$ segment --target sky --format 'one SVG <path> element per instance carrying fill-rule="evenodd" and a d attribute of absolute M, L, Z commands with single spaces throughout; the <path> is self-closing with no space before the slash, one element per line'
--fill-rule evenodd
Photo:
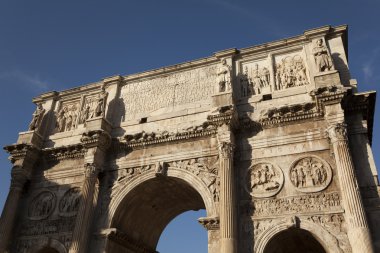
<path fill-rule="evenodd" d="M 379 90 L 380 76 L 375 73 L 380 73 L 380 16 L 378 12 L 380 8 L 380 0 L 339 0 L 301 1 L 297 0 L 277 1 L 227 0 L 130 0 L 126 1 L 118 0 L 67 0 L 63 1 L 51 0 L 0 0 L 0 146 L 15 143 L 18 132 L 26 131 L 35 107 L 31 101 L 33 97 L 47 91 L 67 89 L 100 80 L 105 77 L 119 74 L 124 75 L 175 64 L 211 55 L 217 51 L 233 47 L 242 48 L 300 34 L 305 30 L 326 25 L 349 25 L 348 45 L 349 49 L 349 67 L 353 78 L 357 79 L 360 91 Z M 163 235 L 158 248 L 161 253 L 184 252 L 184 248 L 191 252 L 207 252 L 206 232 L 196 222 L 194 213 L 186 213 L 170 223 Z M 9 189 L 11 165 L 4 151 L 0 151 L 0 210 L 2 210 Z M 379 102 L 376 104 L 373 141 L 373 152 L 379 167 L 380 117 Z M 174 239 L 181 233 L 191 232 L 199 244 L 187 242 L 187 246 L 178 251 L 184 242 Z M 183 226 L 183 221 L 197 226 Z"/>

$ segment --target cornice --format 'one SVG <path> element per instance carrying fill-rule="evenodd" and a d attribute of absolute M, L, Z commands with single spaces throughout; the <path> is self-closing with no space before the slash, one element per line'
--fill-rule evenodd
<path fill-rule="evenodd" d="M 219 230 L 220 226 L 220 221 L 219 217 L 201 217 L 203 218 L 199 218 L 198 221 L 202 226 L 208 230 Z"/>
<path fill-rule="evenodd" d="M 181 132 L 175 132 L 177 133 L 165 131 L 156 133 L 155 132 L 147 133 L 143 131 L 132 135 L 125 135 L 120 141 L 118 146 L 122 149 L 139 149 L 144 148 L 151 145 L 157 145 L 170 142 L 176 142 L 178 141 L 204 137 L 208 136 L 212 136 L 216 134 L 217 130 L 215 126 L 206 122 L 204 124 L 184 130 Z"/>
<path fill-rule="evenodd" d="M 48 160 L 57 160 L 74 159 L 83 158 L 86 152 L 86 150 L 83 145 L 83 144 L 79 143 L 81 144 L 67 145 L 69 146 L 63 146 L 51 148 L 47 148 L 43 149 L 43 153 Z"/>
<path fill-rule="evenodd" d="M 16 144 L 5 146 L 3 149 L 10 154 L 9 160 L 10 159 L 13 164 L 16 160 L 23 159 L 27 156 L 28 152 L 38 153 L 39 151 L 40 150 L 33 145 L 24 143 L 19 143 L 21 144 Z"/>

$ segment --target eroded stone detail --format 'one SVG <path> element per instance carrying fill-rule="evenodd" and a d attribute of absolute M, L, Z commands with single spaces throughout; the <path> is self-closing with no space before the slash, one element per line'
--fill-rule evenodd
<path fill-rule="evenodd" d="M 340 212 L 342 211 L 341 202 L 341 198 L 338 192 L 333 192 L 329 193 L 322 193 L 300 196 L 288 197 L 273 199 L 268 199 L 258 200 L 254 201 L 254 217 L 268 216 L 290 214 L 300 213 L 317 212 L 322 212 L 333 211 Z"/>
<path fill-rule="evenodd" d="M 81 194 L 80 188 L 79 187 L 75 187 L 68 190 L 61 199 L 59 205 L 59 211 L 61 216 L 65 216 L 70 217 L 76 215 L 77 211 L 79 210 L 79 206 Z"/>
<path fill-rule="evenodd" d="M 217 71 L 218 78 L 219 92 L 222 92 L 231 91 L 231 73 L 232 69 L 231 66 L 228 65 L 226 59 L 221 59 L 221 62 L 219 66 L 218 67 L 218 73 Z"/>
<path fill-rule="evenodd" d="M 258 198 L 274 196 L 276 194 L 280 191 L 284 181 L 284 177 L 281 169 L 274 165 L 270 163 L 259 163 L 250 167 L 247 172 L 246 177 L 246 190 L 253 196 Z"/>
<path fill-rule="evenodd" d="M 20 235 L 23 236 L 28 236 L 47 235 L 60 233 L 67 232 L 72 232 L 74 228 L 75 222 L 75 217 L 69 217 L 65 218 L 62 218 L 54 220 L 30 221 L 23 223 L 20 229 Z"/>
<path fill-rule="evenodd" d="M 61 109 L 56 113 L 57 122 L 56 123 L 56 132 L 63 132 L 73 130 L 77 128 L 79 116 L 79 102 L 75 103 L 74 103 L 67 105 L 63 105 Z"/>
<path fill-rule="evenodd" d="M 34 113 L 33 112 L 33 117 L 31 123 L 29 125 L 29 129 L 30 131 L 37 130 L 40 126 L 42 122 L 43 117 L 45 113 L 45 109 L 42 106 L 42 104 L 38 104 L 36 109 Z"/>
<path fill-rule="evenodd" d="M 332 61 L 327 48 L 324 44 L 323 39 L 317 39 L 315 42 L 315 44 L 312 51 L 314 56 L 316 66 L 318 71 L 321 72 L 327 71 L 332 69 Z"/>
<path fill-rule="evenodd" d="M 276 64 L 275 72 L 276 80 L 276 90 L 281 90 L 294 87 L 301 86 L 309 84 L 308 78 L 306 73 L 306 69 L 304 61 L 300 55 L 297 54 L 293 56 L 288 56 L 281 59 L 281 62 Z"/>
<path fill-rule="evenodd" d="M 44 191 L 40 193 L 32 200 L 28 210 L 28 215 L 29 219 L 34 220 L 39 220 L 47 218 L 53 211 L 55 207 L 56 199 L 55 195 L 52 192 L 48 191 Z"/>
<path fill-rule="evenodd" d="M 220 227 L 220 221 L 219 217 L 205 217 L 203 218 L 199 218 L 198 221 L 200 224 L 208 230 L 218 230 Z"/>
<path fill-rule="evenodd" d="M 330 166 L 324 161 L 316 157 L 306 157 L 299 160 L 294 163 L 289 171 L 289 176 L 290 180 L 297 190 L 303 192 L 315 192 L 320 191 L 324 189 L 328 186 L 331 181 L 332 177 L 332 172 Z"/>

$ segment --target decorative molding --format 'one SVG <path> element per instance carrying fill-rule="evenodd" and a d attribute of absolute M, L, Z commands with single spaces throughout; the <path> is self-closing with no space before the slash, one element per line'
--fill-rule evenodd
<path fill-rule="evenodd" d="M 49 160 L 57 161 L 69 159 L 74 159 L 83 158 L 86 152 L 86 150 L 83 145 L 84 144 L 73 144 L 75 145 L 70 145 L 43 149 L 43 153 L 47 158 Z"/>
<path fill-rule="evenodd" d="M 169 142 L 173 142 L 182 140 L 186 140 L 195 138 L 199 138 L 207 136 L 211 136 L 216 135 L 217 131 L 216 127 L 206 122 L 202 124 L 202 125 L 186 129 L 181 132 L 176 132 L 176 133 L 165 131 L 157 133 L 151 132 L 152 133 L 147 133 L 144 131 L 131 135 L 125 135 L 119 144 L 122 149 L 140 149 L 150 145 L 156 145 Z"/>
<path fill-rule="evenodd" d="M 31 151 L 36 153 L 40 150 L 34 146 L 34 145 L 22 143 L 20 144 L 16 144 L 5 146 L 3 149 L 10 154 L 9 160 L 10 159 L 13 164 L 16 160 L 23 159 L 26 157 L 27 153 Z"/>
<path fill-rule="evenodd" d="M 336 123 L 336 124 L 329 126 L 327 130 L 328 134 L 329 137 L 332 143 L 339 141 L 348 141 L 347 136 L 347 125 L 344 123 Z"/>
<path fill-rule="evenodd" d="M 145 253 L 159 253 L 153 249 L 134 239 L 126 233 L 121 231 L 117 229 L 113 229 L 107 234 L 107 238 L 112 241 L 134 252 Z"/>
<path fill-rule="evenodd" d="M 220 221 L 219 217 L 201 217 L 203 218 L 199 218 L 198 221 L 202 226 L 208 230 L 219 230 L 220 226 Z"/>
<path fill-rule="evenodd" d="M 89 148 L 98 147 L 105 150 L 106 149 L 110 146 L 111 142 L 111 137 L 106 131 L 102 130 L 94 130 L 83 133 L 82 136 L 80 140 L 81 141 L 85 148 Z"/>

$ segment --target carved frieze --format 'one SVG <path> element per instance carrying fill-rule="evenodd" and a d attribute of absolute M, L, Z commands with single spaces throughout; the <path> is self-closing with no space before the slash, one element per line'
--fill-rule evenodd
<path fill-rule="evenodd" d="M 71 159 L 75 159 L 84 157 L 86 151 L 83 146 L 82 144 L 74 144 L 76 145 L 64 146 L 57 147 L 51 148 L 47 148 L 43 150 L 43 152 L 49 160 L 58 160 Z"/>
<path fill-rule="evenodd" d="M 23 222 L 20 229 L 20 236 L 30 236 L 45 235 L 61 233 L 68 232 L 72 232 L 74 228 L 75 224 L 75 218 L 77 217 L 68 217 L 66 218 L 62 218 L 54 220 L 49 220 L 31 221 Z"/>
<path fill-rule="evenodd" d="M 281 57 L 276 57 L 275 62 L 275 90 L 282 90 L 290 88 L 299 86 L 308 85 L 309 83 L 306 68 L 306 66 L 302 57 L 300 54 L 296 53 L 297 54 L 292 54 Z"/>
<path fill-rule="evenodd" d="M 81 192 L 79 187 L 75 187 L 66 191 L 66 192 L 59 202 L 59 212 L 60 216 L 69 217 L 76 215 L 79 208 L 79 205 L 81 197 Z"/>
<path fill-rule="evenodd" d="M 324 212 L 333 211 L 340 212 L 342 211 L 341 202 L 341 198 L 338 192 L 332 192 L 328 193 L 320 193 L 300 196 L 296 196 L 273 199 L 261 199 L 254 201 L 254 208 L 253 213 L 255 217 L 270 216 L 275 215 L 294 214 L 299 213 L 320 212 Z"/>
<path fill-rule="evenodd" d="M 293 185 L 298 191 L 305 192 L 316 192 L 321 191 L 327 187 L 331 181 L 332 177 L 332 172 L 330 167 L 328 163 L 315 156 L 310 156 L 298 160 L 293 163 L 289 171 L 289 176 L 290 180 Z"/>
<path fill-rule="evenodd" d="M 269 197 L 276 195 L 280 191 L 282 187 L 284 182 L 284 178 L 282 170 L 277 166 L 270 163 L 266 163 L 262 163 L 254 164 L 248 170 L 246 174 L 246 182 L 245 187 L 249 194 L 250 194 L 254 197 L 258 198 Z"/>
<path fill-rule="evenodd" d="M 44 191 L 40 193 L 35 197 L 34 197 L 29 206 L 28 212 L 28 216 L 30 220 L 41 220 L 47 218 L 53 211 L 55 207 L 56 202 L 56 198 L 54 194 L 52 192 L 48 191 Z"/>
<path fill-rule="evenodd" d="M 86 96 L 84 99 L 83 105 L 79 122 L 80 123 L 82 124 L 86 122 L 86 120 L 98 117 L 100 117 L 104 116 L 106 104 L 106 102 L 108 94 L 105 90 L 105 89 L 102 85 L 101 90 L 101 92 L 95 95 Z"/>

